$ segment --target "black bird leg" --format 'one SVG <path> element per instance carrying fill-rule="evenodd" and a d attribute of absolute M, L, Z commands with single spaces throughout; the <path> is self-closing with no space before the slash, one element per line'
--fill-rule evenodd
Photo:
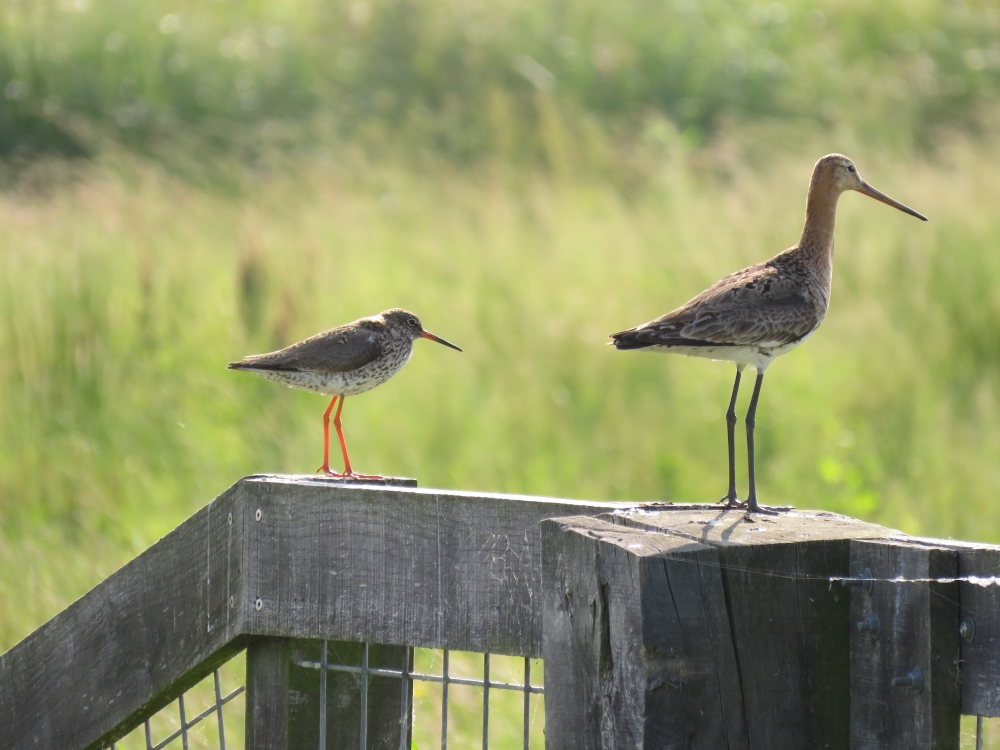
<path fill-rule="evenodd" d="M 755 417 L 758 400 L 764 375 L 764 371 L 758 371 L 754 389 L 745 420 L 747 437 L 749 480 L 749 494 L 746 503 L 748 511 L 760 511 L 757 499 L 755 481 L 755 458 L 754 439 Z"/>
<path fill-rule="evenodd" d="M 728 439 L 729 479 L 729 488 L 726 496 L 721 500 L 726 502 L 728 507 L 735 507 L 740 505 L 738 498 L 736 487 L 735 458 L 735 428 L 737 421 L 737 417 L 735 409 L 743 366 L 738 366 L 729 407 L 726 415 Z"/>

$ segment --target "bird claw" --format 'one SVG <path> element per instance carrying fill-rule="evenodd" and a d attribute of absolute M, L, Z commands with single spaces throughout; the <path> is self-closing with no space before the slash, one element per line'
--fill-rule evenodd
<path fill-rule="evenodd" d="M 728 509 L 733 508 L 742 508 L 746 507 L 746 503 L 741 503 L 738 499 L 738 497 L 728 495 L 717 501 L 721 503 L 726 503 L 725 507 Z"/>
<path fill-rule="evenodd" d="M 381 475 L 368 475 L 351 472 L 349 472 L 342 475 L 340 475 L 346 478 L 361 479 L 382 479 L 385 478 Z"/>
<path fill-rule="evenodd" d="M 319 472 L 323 472 L 326 476 L 334 478 L 355 479 L 383 479 L 384 477 L 380 475 L 368 475 L 347 471 L 340 473 L 334 471 L 325 466 L 321 466 L 315 471 Z"/>

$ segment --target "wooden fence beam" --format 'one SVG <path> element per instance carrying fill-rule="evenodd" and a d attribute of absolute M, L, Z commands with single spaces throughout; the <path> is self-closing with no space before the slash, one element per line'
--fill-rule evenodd
<path fill-rule="evenodd" d="M 541 610 L 536 606 L 541 574 L 539 523 L 545 517 L 605 512 L 612 504 L 376 486 L 348 486 L 316 478 L 256 476 L 244 479 L 0 657 L 0 750 L 28 747 L 105 748 L 247 646 L 250 636 L 296 637 L 434 647 L 537 657 L 541 655 Z"/>
<path fill-rule="evenodd" d="M 240 487 L 236 485 L 0 657 L 0 748 L 103 748 L 174 699 L 244 647 L 243 590 L 243 519 Z"/>
<path fill-rule="evenodd" d="M 743 750 L 748 747 L 743 715 L 743 704 L 729 630 L 717 550 L 689 540 L 632 529 L 585 517 L 542 522 L 544 638 L 546 701 L 546 747 L 552 750 L 687 748 L 691 750 Z"/>
<path fill-rule="evenodd" d="M 294 724 L 290 717 L 294 697 L 290 690 L 291 654 L 291 640 L 279 638 L 257 638 L 247 647 L 246 662 L 245 750 L 291 750 L 297 746 L 290 741 L 290 731 Z"/>
<path fill-rule="evenodd" d="M 968 545 L 958 547 L 960 581 L 959 585 L 960 617 L 960 654 L 962 674 L 961 687 L 961 712 L 965 714 L 996 717 L 1000 715 L 1000 585 L 996 584 L 1000 576 L 1000 548 Z"/>
<path fill-rule="evenodd" d="M 538 657 L 542 651 L 542 614 L 535 602 L 541 591 L 540 521 L 549 517 L 607 512 L 609 504 L 527 497 L 353 486 L 332 491 L 320 482 L 297 481 L 292 488 L 280 477 L 244 481 L 248 510 L 246 587 L 253 606 L 248 613 L 248 632 L 257 635 L 378 643 Z"/>
<path fill-rule="evenodd" d="M 851 541 L 851 570 L 853 578 L 871 578 L 873 583 L 851 587 L 851 750 L 887 750 L 904 747 L 910 750 L 958 748 L 960 708 L 959 629 L 959 585 L 953 580 L 958 574 L 958 553 L 954 550 L 899 541 L 891 542 Z"/>

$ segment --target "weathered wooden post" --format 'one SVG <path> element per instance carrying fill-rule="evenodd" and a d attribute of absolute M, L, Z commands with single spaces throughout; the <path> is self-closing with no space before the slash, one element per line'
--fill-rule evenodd
<path fill-rule="evenodd" d="M 912 543 L 856 540 L 851 543 L 852 588 L 851 599 L 851 747 L 860 750 L 886 750 L 903 747 L 914 750 L 958 747 L 959 737 L 960 701 L 958 556 L 955 550 Z"/>
<path fill-rule="evenodd" d="M 691 750 L 717 750 L 748 747 L 740 692 L 717 550 L 685 538 L 638 530 L 584 516 L 542 523 L 544 599 L 543 647 L 546 660 L 546 750 L 599 750 L 603 748 L 687 748 Z"/>
<path fill-rule="evenodd" d="M 959 623 L 961 679 L 961 710 L 963 714 L 995 717 L 1000 715 L 1000 547 L 993 546 L 952 543 L 959 555 L 959 571 L 962 579 L 959 583 L 960 619 Z"/>
<path fill-rule="evenodd" d="M 851 734 L 849 593 L 829 579 L 849 575 L 851 538 L 891 539 L 896 532 L 833 514 L 792 511 L 769 517 L 706 507 L 662 506 L 581 519 L 559 519 L 543 523 L 544 639 L 546 663 L 546 719 L 564 732 L 576 721 L 589 734 L 568 747 L 639 748 L 847 748 Z M 624 526 L 617 537 L 601 521 Z"/>

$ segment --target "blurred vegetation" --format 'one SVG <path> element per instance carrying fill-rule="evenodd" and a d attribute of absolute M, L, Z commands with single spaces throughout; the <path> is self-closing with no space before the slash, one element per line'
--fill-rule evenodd
<path fill-rule="evenodd" d="M 995 3 L 928 0 L 751 3 L 744 0 L 521 1 L 397 0 L 332 2 L 323 0 L 5 0 L 0 10 L 0 153 L 22 155 L 43 152 L 77 155 L 96 152 L 109 140 L 174 162 L 199 161 L 205 152 L 233 153 L 249 160 L 274 147 L 293 151 L 337 139 L 363 145 L 373 152 L 433 152 L 463 163 L 492 155 L 523 163 L 551 162 L 551 140 L 565 127 L 581 146 L 603 132 L 621 146 L 666 118 L 691 142 L 699 145 L 730 123 L 785 122 L 813 133 L 847 127 L 879 145 L 929 144 L 942 125 L 975 128 L 982 107 L 995 101 L 1000 87 L 1000 10 Z"/>
<path fill-rule="evenodd" d="M 395 305 L 415 310 L 429 329 L 464 347 L 463 355 L 425 342 L 398 378 L 344 407 L 345 428 L 357 470 L 417 476 L 422 485 L 604 499 L 714 501 L 725 492 L 725 424 L 732 369 L 719 363 L 616 352 L 604 345 L 608 334 L 665 313 L 731 270 L 762 259 L 796 242 L 811 163 L 826 151 L 848 152 L 872 184 L 932 217 L 925 224 L 852 193 L 841 199 L 833 304 L 821 331 L 770 370 L 758 415 L 758 471 L 762 501 L 831 509 L 918 533 L 1000 542 L 1000 290 L 1000 217 L 995 210 L 1000 152 L 1000 8 L 986 2 L 555 2 L 226 2 L 4 0 L 0 6 L 0 475 L 0 593 L 19 606 L 0 609 L 0 651 L 10 646 L 245 474 L 263 471 L 309 472 L 320 463 L 322 398 L 223 369 L 226 362 Z"/>

